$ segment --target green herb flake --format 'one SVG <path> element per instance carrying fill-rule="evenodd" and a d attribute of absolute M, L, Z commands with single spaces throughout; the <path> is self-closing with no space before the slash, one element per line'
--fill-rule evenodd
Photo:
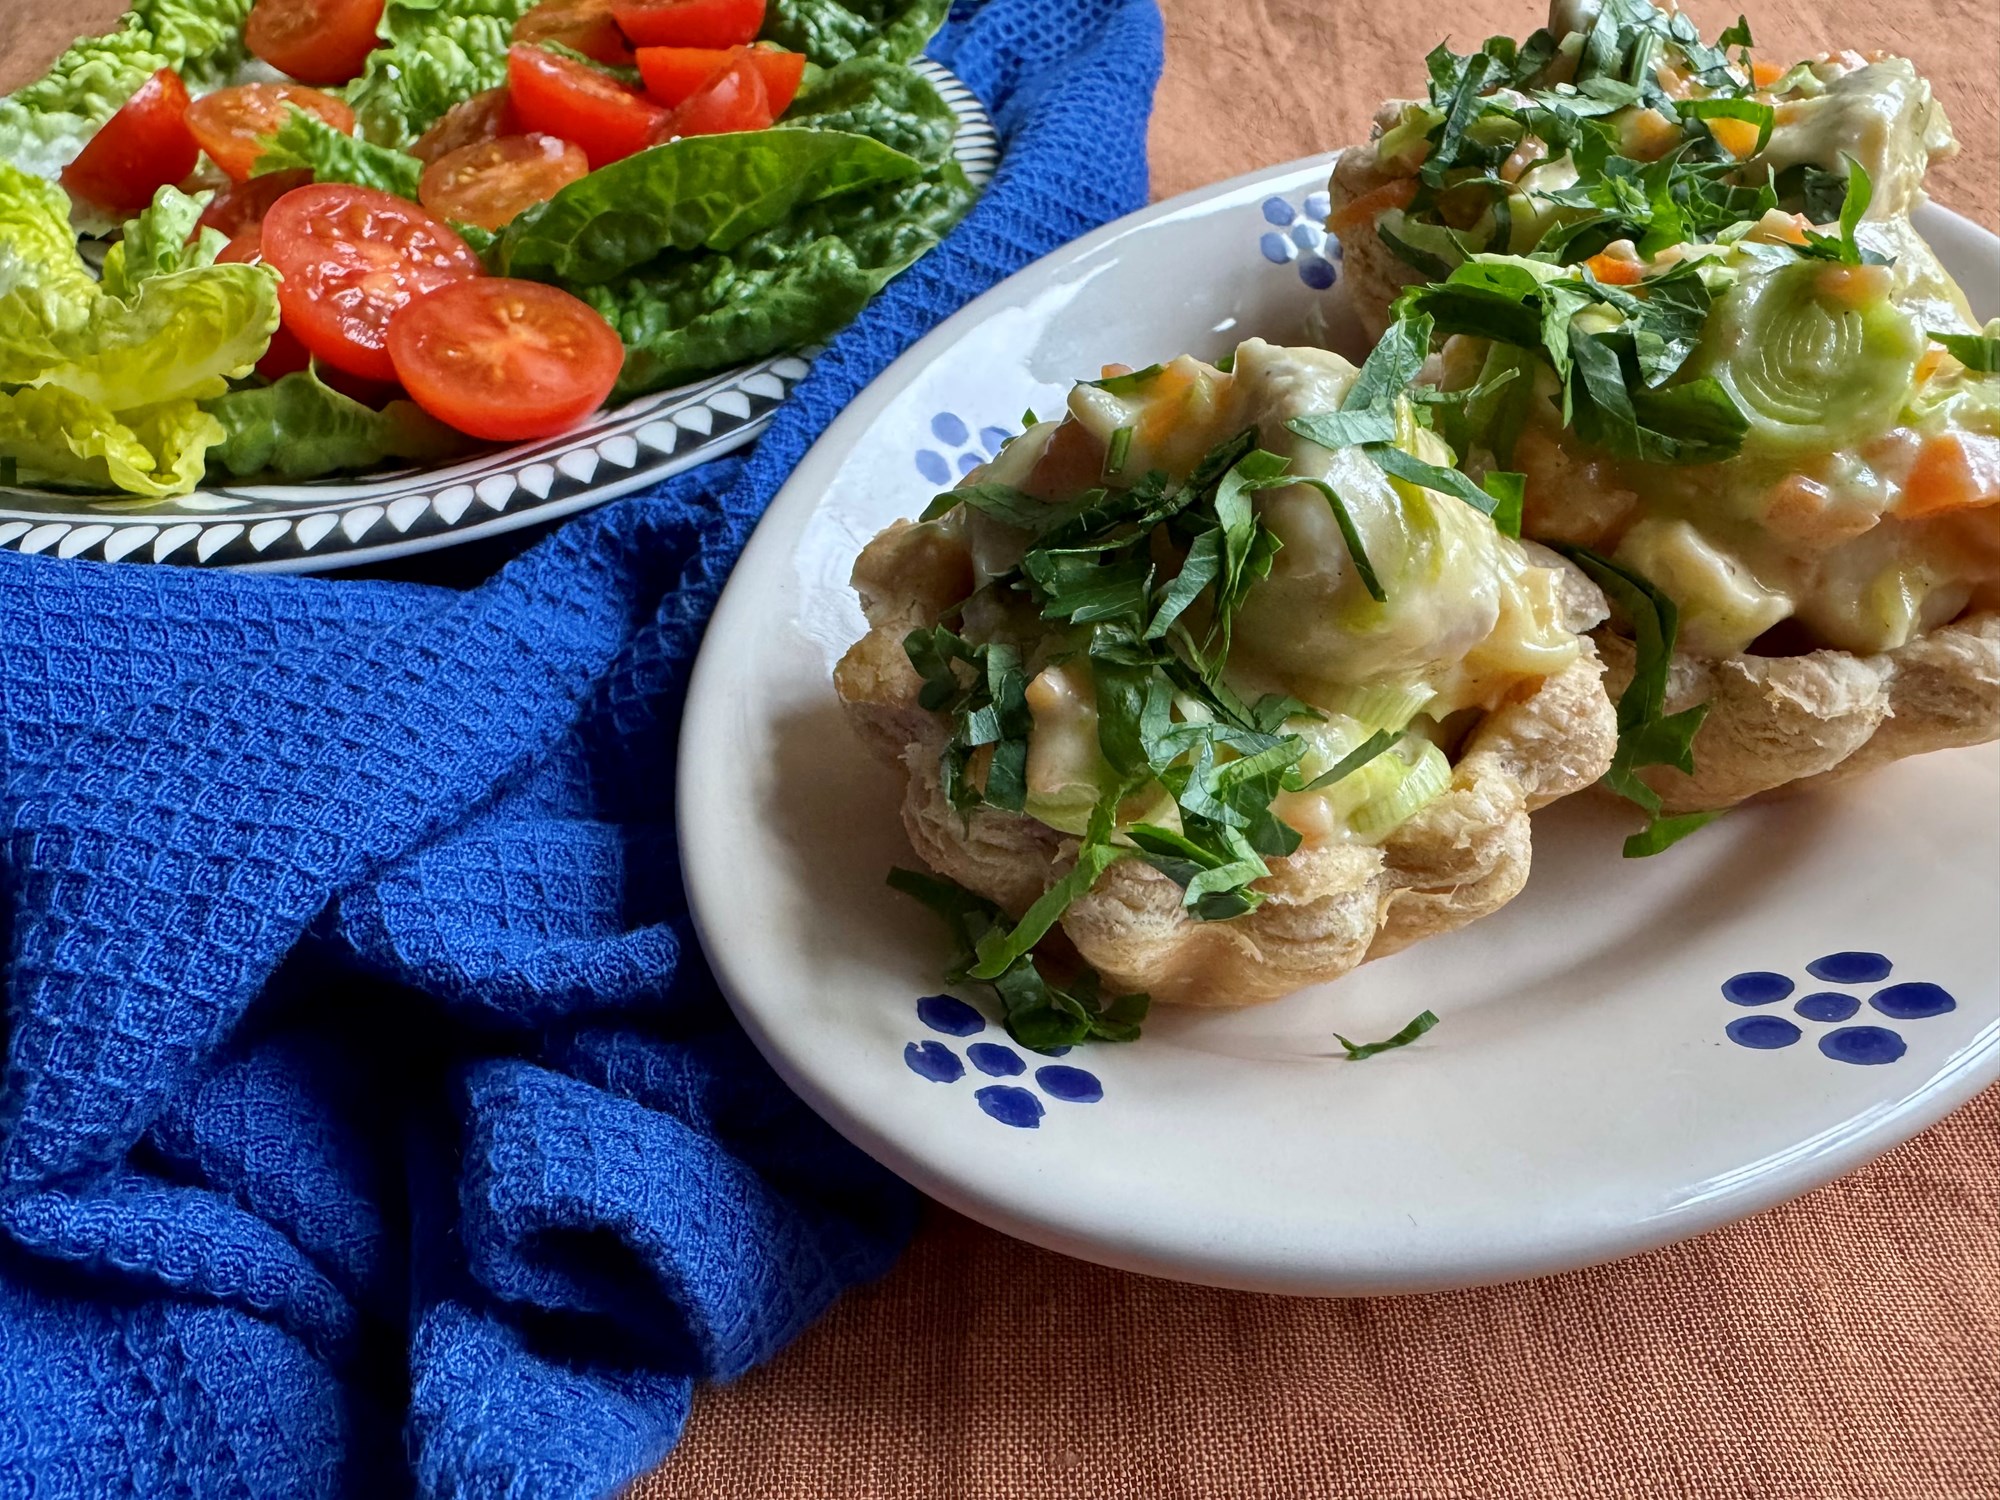
<path fill-rule="evenodd" d="M 1439 1017 L 1427 1008 L 1389 1038 L 1372 1043 L 1356 1044 L 1338 1033 L 1334 1033 L 1334 1039 L 1341 1045 L 1349 1061 L 1357 1061 L 1410 1044 L 1438 1025 Z"/>

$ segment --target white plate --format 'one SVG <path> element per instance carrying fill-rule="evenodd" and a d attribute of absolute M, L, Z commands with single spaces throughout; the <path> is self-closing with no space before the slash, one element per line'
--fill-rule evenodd
<path fill-rule="evenodd" d="M 761 524 L 722 599 L 695 673 L 684 730 L 679 806 L 689 895 L 711 960 L 741 1020 L 790 1085 L 853 1140 L 925 1191 L 985 1223 L 1055 1249 L 1133 1270 L 1236 1287 L 1317 1294 L 1408 1293 L 1554 1272 L 1647 1249 L 1763 1209 L 1850 1169 L 1934 1121 L 2000 1072 L 2000 745 L 1908 760 L 1841 790 L 1737 811 L 1660 859 L 1620 860 L 1626 813 L 1586 795 L 1537 816 L 1535 873 L 1523 895 L 1494 917 L 1278 1003 L 1226 1016 L 1156 1012 L 1136 1045 L 1078 1048 L 1051 1071 L 960 1005 L 926 1006 L 945 948 L 934 918 L 881 883 L 891 864 L 913 862 L 897 823 L 898 786 L 846 731 L 829 670 L 864 625 L 846 581 L 858 548 L 1014 427 L 1024 406 L 1056 411 L 1070 382 L 1115 359 L 1140 366 L 1187 349 L 1214 356 L 1252 332 L 1282 341 L 1344 326 L 1323 229 L 1325 159 L 1244 177 L 1126 218 L 1014 276 L 932 332 L 859 397 L 812 450 Z M 1918 222 L 1984 314 L 2000 311 L 2000 241 L 1944 210 L 1924 208 Z M 1415 1046 L 1348 1063 L 1330 1036 L 1382 1037 L 1428 1006 L 1443 1023 Z M 1855 950 L 1882 955 L 1888 974 L 1817 963 Z"/>
<path fill-rule="evenodd" d="M 0 484 L 0 548 L 31 554 L 230 567 L 253 571 L 309 572 L 383 561 L 556 519 L 627 494 L 746 445 L 767 427 L 778 405 L 809 371 L 812 349 L 767 357 L 715 377 L 626 401 L 553 440 L 485 449 L 452 464 L 301 482 L 245 482 L 214 486 L 147 506 L 131 499 Z M 976 186 L 988 181 L 998 160 L 997 137 L 981 103 L 947 69 L 921 57 L 911 67 L 932 82 L 958 118 L 953 153 Z"/>

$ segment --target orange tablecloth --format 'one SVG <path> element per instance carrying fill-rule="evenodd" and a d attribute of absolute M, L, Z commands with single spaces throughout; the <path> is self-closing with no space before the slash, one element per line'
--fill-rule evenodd
<path fill-rule="evenodd" d="M 1810 1196 L 1721 1232 L 1613 1266 L 1500 1289 L 1375 1301 L 1303 1301 L 1189 1288 L 1061 1259 L 935 1209 L 911 1256 L 881 1284 L 856 1293 L 774 1365 L 700 1399 L 683 1445 L 629 1500 L 1014 1500 L 1235 1500 L 1716 1496 L 1803 1500 L 2000 1500 L 2000 1088 L 1875 1164 Z M 1151 142 L 1159 196 L 1360 138 L 1379 98 L 1416 90 L 1423 52 L 1446 31 L 1461 44 L 1535 24 L 1531 6 L 1478 0 L 1438 8 L 1337 0 L 1165 0 L 1170 43 Z M 1843 45 L 1904 51 L 1930 75 L 1966 147 L 1931 180 L 1940 201 L 2000 229 L 2000 2 L 1912 0 L 1894 8 L 1849 0 L 1764 0 L 1751 18 L 1762 50 L 1785 57 Z M 32 76 L 77 27 L 109 23 L 118 0 L 0 0 L 0 90 Z M 1705 0 L 1690 7 L 1710 30 L 1734 13 Z"/>

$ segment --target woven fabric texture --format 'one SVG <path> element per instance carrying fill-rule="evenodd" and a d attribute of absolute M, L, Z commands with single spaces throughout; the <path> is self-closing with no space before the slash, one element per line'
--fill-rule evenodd
<path fill-rule="evenodd" d="M 911 1255 L 884 1281 L 856 1294 L 771 1366 L 705 1398 L 674 1458 L 631 1490 L 628 1500 L 1582 1500 L 1993 1500 L 2000 1496 L 2000 1087 L 1877 1162 L 1796 1202 L 1692 1241 L 1611 1266 L 1493 1289 L 1376 1300 L 1288 1299 L 1183 1286 L 1064 1259 L 934 1209 Z"/>
<path fill-rule="evenodd" d="M 737 1376 L 788 1342 L 847 1286 L 885 1270 L 910 1233 L 915 1200 L 791 1100 L 728 1020 L 687 928 L 673 837 L 672 768 L 684 678 L 721 582 L 761 509 L 825 423 L 916 336 L 997 278 L 1146 198 L 1144 127 L 1161 52 L 1152 0 L 994 0 L 961 7 L 932 50 L 989 104 L 1006 145 L 998 177 L 966 222 L 838 338 L 754 451 L 576 521 L 478 590 L 226 576 L 0 555 L 0 879 L 8 941 L 7 1071 L 0 1095 L 0 1497 L 379 1495 L 578 1497 L 604 1493 L 663 1457 L 679 1434 L 696 1380 Z"/>

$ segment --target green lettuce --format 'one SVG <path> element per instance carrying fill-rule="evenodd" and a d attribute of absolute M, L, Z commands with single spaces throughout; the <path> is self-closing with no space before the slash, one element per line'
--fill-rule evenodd
<path fill-rule="evenodd" d="M 266 149 L 253 167 L 253 176 L 302 168 L 312 171 L 315 181 L 355 183 L 416 200 L 424 163 L 406 153 L 356 138 L 295 107 L 277 131 L 267 139 Z"/>
<path fill-rule="evenodd" d="M 805 204 L 918 177 L 925 164 L 868 137 L 830 130 L 770 130 L 747 133 L 682 138 L 596 170 L 523 214 L 507 227 L 493 250 L 496 272 L 577 286 L 601 283 L 666 251 L 731 250 L 756 233 L 781 225 Z"/>
<path fill-rule="evenodd" d="M 841 131 L 868 136 L 924 162 L 940 163 L 949 157 L 956 130 L 956 116 L 934 86 L 903 64 L 880 57 L 858 57 L 820 73 L 787 112 L 780 128 L 806 128 Z"/>
<path fill-rule="evenodd" d="M 388 147 L 407 147 L 455 103 L 507 81 L 506 55 L 515 22 L 536 0 L 389 0 L 378 30 L 387 43 L 370 54 L 361 78 L 347 88 L 347 99 L 356 112 L 359 131 L 369 142 Z"/>
<path fill-rule="evenodd" d="M 221 425 L 186 397 L 120 413 L 60 386 L 32 386 L 0 394 L 0 460 L 11 461 L 17 482 L 120 490 L 149 500 L 190 492 L 205 473 L 205 452 L 223 437 Z"/>
<path fill-rule="evenodd" d="M 616 396 L 631 396 L 828 336 L 854 318 L 887 281 L 937 243 L 969 207 L 975 193 L 954 163 L 923 177 L 812 205 L 789 220 L 746 238 L 729 253 L 672 255 L 609 284 L 579 290 L 618 330 L 628 349 Z"/>
<path fill-rule="evenodd" d="M 944 20 L 950 0 L 820 0 L 770 0 L 762 36 L 792 50 L 804 52 L 814 63 L 831 68 L 858 56 L 874 56 L 904 63 L 920 54 Z"/>
<path fill-rule="evenodd" d="M 111 33 L 81 38 L 61 55 L 43 77 L 0 100 L 0 158 L 36 176 L 53 177 L 72 160 L 89 138 L 153 73 L 166 66 L 176 69 L 192 87 L 218 82 L 239 67 L 247 56 L 240 37 L 252 0 L 138 0 Z"/>
<path fill-rule="evenodd" d="M 226 391 L 229 380 L 249 374 L 278 324 L 275 273 L 263 266 L 209 264 L 216 242 L 208 237 L 185 244 L 202 202 L 165 186 L 109 257 L 103 283 L 89 277 L 69 228 L 67 198 L 57 186 L 0 162 L 0 454 L 21 476 L 53 482 L 116 487 L 146 497 L 185 492 L 199 482 L 205 449 L 222 438 L 222 428 L 197 405 Z"/>
<path fill-rule="evenodd" d="M 425 413 L 409 400 L 394 399 L 378 411 L 328 387 L 312 369 L 290 373 L 271 385 L 230 391 L 203 404 L 221 430 L 209 461 L 239 478 L 267 471 L 294 480 L 372 466 L 390 459 L 428 462 L 462 453 L 471 440 Z"/>
<path fill-rule="evenodd" d="M 122 237 L 106 254 L 102 269 L 101 290 L 110 296 L 130 300 L 143 282 L 153 277 L 211 265 L 227 243 L 225 235 L 213 228 L 195 229 L 210 194 L 188 195 L 169 185 L 158 191 L 153 203 L 125 226 Z"/>

